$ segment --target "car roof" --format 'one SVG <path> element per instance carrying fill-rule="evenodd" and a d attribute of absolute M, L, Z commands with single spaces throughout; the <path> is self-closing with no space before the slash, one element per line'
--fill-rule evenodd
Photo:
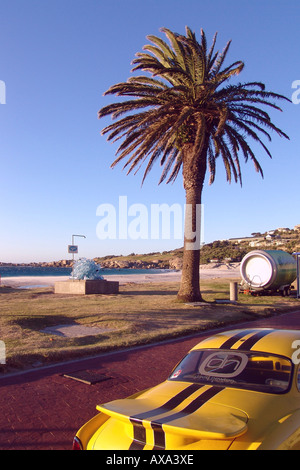
<path fill-rule="evenodd" d="M 217 349 L 238 349 L 242 351 L 256 351 L 280 355 L 291 358 L 293 354 L 298 348 L 300 353 L 300 331 L 296 330 L 288 330 L 265 328 L 252 328 L 250 327 L 246 329 L 238 329 L 220 332 L 205 339 L 196 345 L 192 350 L 208 348 Z"/>

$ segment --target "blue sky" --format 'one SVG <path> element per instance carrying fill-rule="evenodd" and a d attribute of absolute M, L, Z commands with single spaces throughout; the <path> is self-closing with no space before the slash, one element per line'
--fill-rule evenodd
<path fill-rule="evenodd" d="M 131 61 L 147 42 L 146 35 L 162 35 L 159 28 L 164 27 L 184 34 L 186 24 L 199 34 L 202 27 L 210 44 L 214 33 L 218 31 L 217 47 L 222 50 L 228 40 L 232 39 L 227 65 L 237 60 L 244 60 L 246 67 L 239 77 L 239 81 L 263 81 L 270 90 L 292 97 L 292 82 L 300 80 L 299 59 L 300 34 L 299 29 L 300 5 L 298 0 L 210 0 L 171 0 L 0 0 L 0 79 L 5 85 L 5 104 L 0 103 L 0 261 L 15 262 L 48 261 L 68 258 L 67 247 L 73 234 L 84 234 L 87 239 L 77 239 L 81 256 L 88 257 L 169 250 L 183 245 L 181 240 L 100 240 L 95 232 L 100 218 L 96 214 L 99 204 L 114 204 L 118 210 L 118 196 L 127 196 L 128 205 L 139 203 L 148 207 L 152 204 L 185 204 L 181 177 L 172 185 L 158 185 L 161 167 L 154 168 L 141 189 L 142 173 L 127 176 L 120 165 L 112 170 L 110 166 L 116 149 L 99 132 L 111 119 L 98 121 L 97 111 L 113 98 L 101 96 L 111 85 L 127 79 L 131 74 Z M 290 141 L 274 136 L 269 147 L 273 156 L 272 160 L 259 148 L 254 147 L 266 177 L 261 179 L 250 162 L 243 166 L 243 187 L 227 183 L 221 161 L 218 162 L 216 182 L 211 186 L 205 185 L 203 198 L 204 208 L 204 242 L 248 235 L 255 231 L 263 231 L 279 227 L 291 227 L 300 223 L 299 205 L 300 143 L 299 129 L 300 105 L 283 103 L 284 113 L 271 112 L 273 121 L 290 136 Z"/>

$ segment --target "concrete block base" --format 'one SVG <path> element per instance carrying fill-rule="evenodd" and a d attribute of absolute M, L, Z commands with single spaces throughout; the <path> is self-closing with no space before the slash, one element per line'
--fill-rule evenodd
<path fill-rule="evenodd" d="M 119 294 L 119 282 L 114 281 L 100 280 L 69 280 L 67 281 L 59 281 L 55 283 L 55 293 L 58 294 L 88 295 L 91 294 Z"/>

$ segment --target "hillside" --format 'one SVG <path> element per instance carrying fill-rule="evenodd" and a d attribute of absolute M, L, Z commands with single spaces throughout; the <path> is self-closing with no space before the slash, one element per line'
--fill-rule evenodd
<path fill-rule="evenodd" d="M 115 255 L 96 258 L 94 260 L 104 268 L 113 268 L 122 269 L 126 268 L 147 269 L 181 269 L 182 265 L 183 249 L 179 248 L 168 252 L 167 251 L 161 252 L 154 252 L 146 254 L 137 254 L 133 253 L 126 256 L 121 255 L 116 257 Z"/>
<path fill-rule="evenodd" d="M 253 233 L 251 237 L 244 237 L 212 242 L 203 246 L 201 250 L 201 264 L 207 264 L 213 260 L 217 260 L 221 262 L 239 262 L 250 251 L 257 249 L 281 249 L 290 253 L 296 251 L 300 251 L 300 231 L 292 229 L 276 229 L 263 234 L 259 233 Z M 167 269 L 181 269 L 182 265 L 183 251 L 183 247 L 176 250 L 143 254 L 137 254 L 133 253 L 126 256 L 108 256 L 96 258 L 94 260 L 104 268 L 135 268 L 150 269 L 154 268 Z"/>
<path fill-rule="evenodd" d="M 257 232 L 248 237 L 235 238 L 227 240 L 218 240 L 204 245 L 201 249 L 201 255 L 200 264 L 206 264 L 212 261 L 227 262 L 239 262 L 249 251 L 257 249 L 281 249 L 290 253 L 300 250 L 300 226 L 296 226 L 295 229 L 282 228 L 266 232 L 262 234 Z M 146 254 L 138 254 L 132 253 L 128 255 L 109 255 L 102 257 L 97 257 L 93 259 L 104 268 L 125 269 L 123 268 L 140 269 L 173 269 L 178 270 L 182 269 L 183 248 L 179 248 L 174 250 L 161 252 L 154 252 Z M 25 264 L 30 266 L 55 267 L 72 267 L 72 259 L 57 261 Z M 17 264 L 0 262 L 0 265 L 7 265 L 16 266 Z"/>

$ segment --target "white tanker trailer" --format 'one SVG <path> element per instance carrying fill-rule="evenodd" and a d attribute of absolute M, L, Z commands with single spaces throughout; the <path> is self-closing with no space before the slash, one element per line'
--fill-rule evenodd
<path fill-rule="evenodd" d="M 285 296 L 290 294 L 291 289 L 291 285 L 297 277 L 297 263 L 295 258 L 287 252 L 280 250 L 256 250 L 248 253 L 242 260 L 240 267 L 240 272 L 242 280 L 240 287 L 241 292 L 249 291 L 253 294 L 270 294 L 278 292 Z"/>

